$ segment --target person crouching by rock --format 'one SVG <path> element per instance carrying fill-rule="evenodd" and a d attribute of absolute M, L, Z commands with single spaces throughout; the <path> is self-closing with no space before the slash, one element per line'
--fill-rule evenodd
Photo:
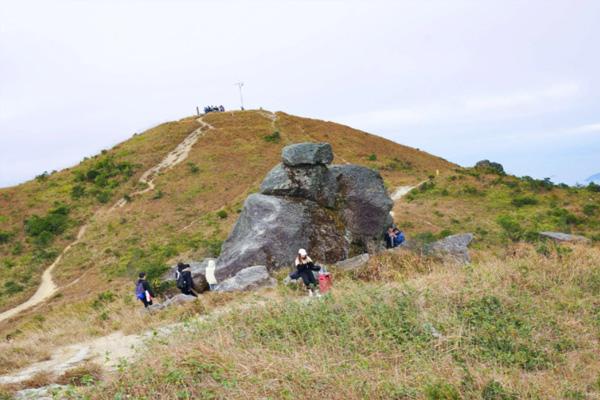
<path fill-rule="evenodd" d="M 153 304 L 154 293 L 150 285 L 146 279 L 146 272 L 139 272 L 139 278 L 136 284 L 136 298 L 142 302 L 146 308 Z"/>
<path fill-rule="evenodd" d="M 197 297 L 197 294 L 194 292 L 195 288 L 189 264 L 184 264 L 180 261 L 177 265 L 176 278 L 176 286 L 183 294 L 192 296 Z"/>
<path fill-rule="evenodd" d="M 320 267 L 314 264 L 312 260 L 308 255 L 305 249 L 299 249 L 298 254 L 295 260 L 296 271 L 290 274 L 290 278 L 295 280 L 301 278 L 308 290 L 310 298 L 314 295 L 314 291 L 316 290 L 317 283 L 313 273 L 313 271 L 319 271 Z"/>

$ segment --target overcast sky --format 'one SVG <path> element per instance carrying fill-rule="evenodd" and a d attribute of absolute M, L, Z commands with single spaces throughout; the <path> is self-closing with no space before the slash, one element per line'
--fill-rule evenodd
<path fill-rule="evenodd" d="M 429 152 L 468 167 L 484 157 L 502 163 L 508 172 L 574 184 L 600 171 L 600 0 L 460 1 L 216 1 L 61 1 L 0 0 L 0 187 L 16 184 L 47 170 L 64 168 L 161 122 L 192 115 L 196 105 L 222 104 L 229 108 L 240 107 L 235 82 L 243 80 L 246 109 L 258 107 L 344 123 Z"/>

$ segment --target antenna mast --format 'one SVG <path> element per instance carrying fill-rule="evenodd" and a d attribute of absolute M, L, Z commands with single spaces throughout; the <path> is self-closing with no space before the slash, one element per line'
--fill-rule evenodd
<path fill-rule="evenodd" d="M 238 86 L 240 95 L 241 109 L 242 110 L 244 110 L 243 96 L 242 91 L 242 87 L 244 86 L 244 82 L 238 82 L 233 85 Z"/>

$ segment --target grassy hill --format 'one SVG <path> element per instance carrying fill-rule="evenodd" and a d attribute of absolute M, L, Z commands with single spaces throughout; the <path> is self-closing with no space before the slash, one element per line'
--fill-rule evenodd
<path fill-rule="evenodd" d="M 538 230 L 562 230 L 600 239 L 600 195 L 594 186 L 583 188 L 560 187 L 547 181 L 507 176 L 490 169 L 463 168 L 426 153 L 339 124 L 264 111 L 212 113 L 202 119 L 213 128 L 204 130 L 185 161 L 154 178 L 155 189 L 137 196 L 139 178 L 200 125 L 194 117 L 160 125 L 75 166 L 0 192 L 0 309 L 6 309 L 32 295 L 43 271 L 86 224 L 85 236 L 63 257 L 53 274 L 60 290 L 50 301 L 0 325 L 0 332 L 7 341 L 0 344 L 0 374 L 49 356 L 51 348 L 120 330 L 130 334 L 176 321 L 194 321 L 190 316 L 256 302 L 256 309 L 229 313 L 210 325 L 199 324 L 197 334 L 176 339 L 175 350 L 158 342 L 141 371 L 125 367 L 115 381 L 90 389 L 92 398 L 175 398 L 243 398 L 304 398 L 325 390 L 328 398 L 480 398 L 560 398 L 599 393 L 595 382 L 600 370 L 592 355 L 598 352 L 598 254 L 598 247 L 556 246 L 538 240 Z M 298 301 L 300 294 L 281 287 L 261 294 L 225 295 L 212 293 L 203 297 L 201 303 L 150 316 L 137 312 L 131 292 L 136 273 L 145 269 L 153 280 L 178 258 L 193 259 L 217 255 L 248 194 L 256 191 L 267 172 L 278 162 L 284 145 L 307 141 L 330 142 L 335 154 L 334 163 L 355 163 L 379 170 L 390 193 L 398 186 L 422 184 L 394 205 L 395 219 L 410 238 L 428 242 L 455 232 L 475 232 L 474 264 L 468 268 L 445 265 L 421 257 L 377 256 L 363 273 L 337 275 L 335 293 L 309 313 Z M 118 199 L 127 199 L 123 207 L 111 208 Z M 313 379 L 319 391 L 302 383 Z M 588 373 L 576 373 L 587 362 Z M 310 339 L 303 345 L 304 331 Z"/>

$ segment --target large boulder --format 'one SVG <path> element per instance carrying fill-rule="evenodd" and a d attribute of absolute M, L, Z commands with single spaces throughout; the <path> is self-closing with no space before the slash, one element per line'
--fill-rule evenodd
<path fill-rule="evenodd" d="M 252 194 L 247 198 L 240 216 L 227 240 L 223 244 L 221 254 L 217 261 L 215 275 L 218 281 L 234 275 L 238 271 L 248 266 L 257 265 L 265 265 L 274 270 L 291 265 L 299 248 L 313 249 L 313 254 L 319 254 L 320 260 L 329 261 L 344 256 L 344 251 L 348 246 L 341 232 L 337 229 L 335 219 L 324 209 L 319 208 L 317 203 L 307 200 Z"/>
<path fill-rule="evenodd" d="M 305 248 L 316 262 L 331 264 L 364 253 L 373 253 L 384 248 L 383 235 L 387 226 L 392 222 L 389 213 L 393 204 L 386 191 L 381 176 L 375 171 L 357 165 L 327 166 L 334 157 L 329 144 L 304 143 L 288 146 L 282 150 L 283 162 L 272 169 L 262 183 L 259 194 L 252 194 L 247 198 L 242 211 L 216 262 L 215 274 L 218 281 L 231 277 L 244 268 L 254 265 L 264 265 L 270 270 L 291 266 L 299 248 Z"/>
<path fill-rule="evenodd" d="M 295 197 L 312 200 L 326 207 L 332 208 L 335 204 L 337 184 L 334 176 L 325 165 L 289 167 L 282 163 L 272 169 L 262 183 L 260 188 L 260 192 L 267 195 Z"/>
<path fill-rule="evenodd" d="M 256 289 L 260 287 L 270 287 L 276 285 L 276 281 L 270 276 L 266 266 L 253 266 L 251 267 L 245 268 L 236 273 L 233 277 L 229 278 L 218 284 L 216 286 L 214 290 L 224 292 L 249 290 Z"/>
<path fill-rule="evenodd" d="M 338 201 L 341 207 L 346 229 L 350 233 L 352 242 L 371 253 L 378 251 L 383 245 L 383 235 L 386 227 L 391 225 L 393 221 L 390 215 L 393 203 L 386 190 L 381 177 L 376 171 L 358 165 L 341 165 L 330 167 L 338 183 Z"/>
<path fill-rule="evenodd" d="M 546 239 L 550 239 L 559 242 L 583 243 L 590 243 L 590 239 L 580 235 L 576 235 L 559 232 L 554 232 L 546 231 L 544 232 L 539 232 L 540 236 Z"/>
<path fill-rule="evenodd" d="M 288 166 L 314 165 L 323 164 L 330 164 L 333 160 L 333 153 L 331 145 L 327 143 L 300 143 L 287 146 L 282 150 L 282 159 L 284 164 Z"/>
<path fill-rule="evenodd" d="M 468 250 L 469 245 L 473 239 L 473 235 L 469 233 L 452 235 L 426 246 L 425 251 L 426 254 L 442 259 L 444 261 L 451 261 L 466 264 L 470 263 L 470 256 Z"/>

